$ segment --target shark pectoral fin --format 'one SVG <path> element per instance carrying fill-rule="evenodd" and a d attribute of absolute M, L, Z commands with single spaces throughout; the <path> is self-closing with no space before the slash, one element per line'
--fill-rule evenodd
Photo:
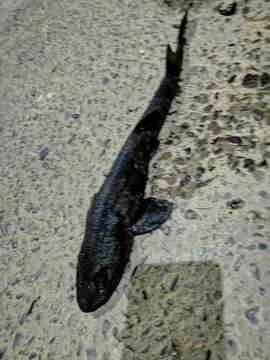
<path fill-rule="evenodd" d="M 153 198 L 144 199 L 139 211 L 136 222 L 133 224 L 131 229 L 134 235 L 138 235 L 150 232 L 158 228 L 167 220 L 170 215 L 172 211 L 172 205 L 169 201 Z"/>

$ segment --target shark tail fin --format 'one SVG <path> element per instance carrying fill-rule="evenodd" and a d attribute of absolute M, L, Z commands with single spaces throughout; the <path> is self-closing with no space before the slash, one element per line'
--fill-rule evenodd
<path fill-rule="evenodd" d="M 170 45 L 168 43 L 167 47 L 166 64 L 166 75 L 169 76 L 177 76 L 179 72 L 179 65 L 177 59 L 177 53 L 173 51 Z"/>
<path fill-rule="evenodd" d="M 183 51 L 185 43 L 185 39 L 184 35 L 187 22 L 188 11 L 186 11 L 180 25 L 178 37 L 178 43 L 176 52 L 174 52 L 169 44 L 167 46 L 166 67 L 166 75 L 169 76 L 173 76 L 179 78 L 182 67 L 183 55 Z"/>

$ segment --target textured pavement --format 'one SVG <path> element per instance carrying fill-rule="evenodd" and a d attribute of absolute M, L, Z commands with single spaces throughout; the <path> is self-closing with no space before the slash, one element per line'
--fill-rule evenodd
<path fill-rule="evenodd" d="M 38 359 L 127 360 L 131 359 L 232 360 L 269 360 L 270 348 L 270 203 L 270 2 L 266 0 L 237 1 L 236 13 L 230 17 L 220 14 L 231 2 L 213 1 L 195 1 L 190 13 L 186 36 L 187 42 L 182 77 L 182 92 L 175 100 L 160 137 L 160 147 L 151 164 L 147 194 L 173 201 L 174 209 L 171 219 L 155 232 L 136 238 L 130 264 L 117 292 L 106 306 L 94 314 L 84 314 L 79 310 L 75 300 L 74 281 L 77 256 L 83 236 L 86 213 L 93 195 L 98 190 L 125 140 L 146 107 L 164 73 L 165 49 L 168 42 L 175 46 L 178 26 L 187 1 L 137 0 L 108 1 L 26 0 L 0 2 L 0 177 L 1 181 L 0 202 L 0 360 Z"/>

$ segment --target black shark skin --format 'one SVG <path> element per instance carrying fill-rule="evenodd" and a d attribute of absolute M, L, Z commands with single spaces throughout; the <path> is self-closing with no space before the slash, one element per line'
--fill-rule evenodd
<path fill-rule="evenodd" d="M 126 265 L 130 256 L 134 236 L 152 231 L 160 226 L 170 215 L 172 206 L 168 201 L 151 198 L 144 198 L 148 174 L 149 163 L 159 144 L 157 138 L 170 107 L 172 101 L 179 88 L 178 83 L 182 65 L 184 42 L 184 35 L 187 19 L 187 12 L 180 25 L 177 51 L 173 52 L 169 44 L 167 48 L 166 73 L 148 108 L 126 141 L 100 190 L 94 197 L 87 216 L 85 236 L 81 248 L 78 259 L 76 279 L 77 301 L 80 308 L 83 312 L 93 312 L 106 303 L 116 289 L 122 277 Z"/>

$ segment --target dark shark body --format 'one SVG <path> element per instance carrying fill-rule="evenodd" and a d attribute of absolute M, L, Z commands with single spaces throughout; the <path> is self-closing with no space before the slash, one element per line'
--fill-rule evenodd
<path fill-rule="evenodd" d="M 158 228 L 170 215 L 172 206 L 168 201 L 151 198 L 144 198 L 148 174 L 149 163 L 159 144 L 157 138 L 169 110 L 172 101 L 179 88 L 178 83 L 182 65 L 184 41 L 184 34 L 187 18 L 187 13 L 183 19 L 179 30 L 178 45 L 176 52 L 172 51 L 168 44 L 167 55 L 166 74 L 142 118 L 137 124 L 125 143 L 100 190 L 94 197 L 87 216 L 85 235 L 78 258 L 76 286 L 77 292 L 77 299 L 80 309 L 85 312 L 91 312 L 96 310 L 107 302 L 115 290 L 121 279 L 132 249 L 133 239 L 135 235 L 146 233 Z"/>

